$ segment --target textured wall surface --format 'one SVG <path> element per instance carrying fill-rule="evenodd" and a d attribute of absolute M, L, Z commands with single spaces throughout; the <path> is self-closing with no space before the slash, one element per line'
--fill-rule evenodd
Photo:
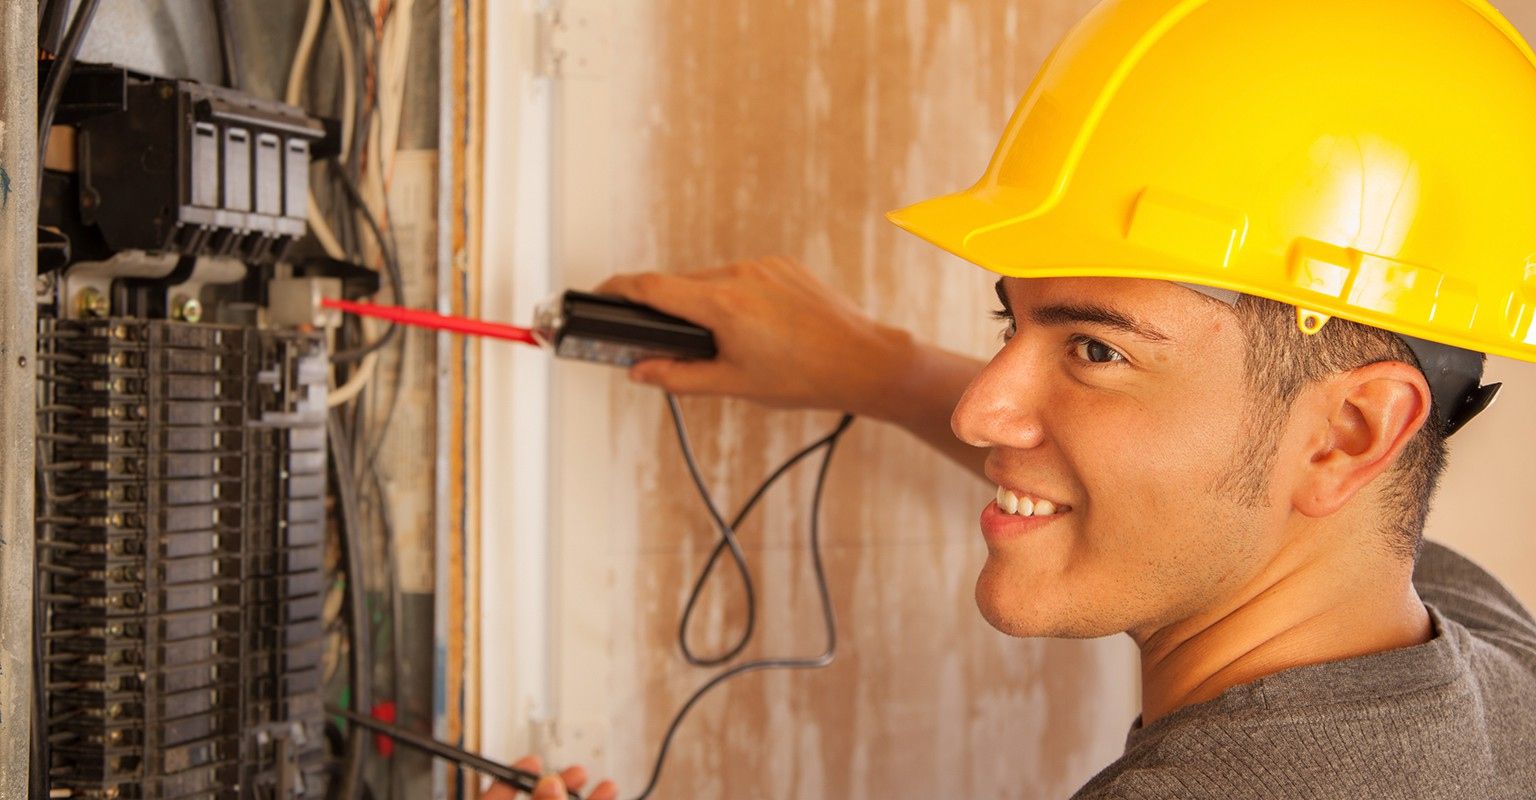
<path fill-rule="evenodd" d="M 958 349 L 987 354 L 997 343 L 986 276 L 895 230 L 881 215 L 905 203 L 967 184 L 979 175 L 1009 114 L 1050 47 L 1091 4 L 1082 0 L 1035 3 L 934 0 L 852 3 L 839 0 L 672 0 L 577 6 L 566 19 L 612 47 L 592 63 L 571 57 L 558 123 L 556 252 L 566 285 L 587 286 L 611 271 L 708 266 L 763 253 L 795 255 L 874 314 Z M 1062 797 L 1120 752 L 1136 689 L 1124 642 L 1045 642 L 1009 640 L 984 624 L 971 593 L 985 551 L 975 521 L 993 489 L 942 461 L 896 429 L 859 422 L 834 461 L 824 516 L 826 552 L 842 637 L 839 660 L 823 672 L 752 674 L 704 700 L 679 733 L 656 797 Z M 555 680 L 558 756 L 587 762 L 622 782 L 626 795 L 643 787 L 659 740 L 676 707 L 713 672 L 689 667 L 673 638 L 687 589 L 713 544 L 712 531 L 689 482 L 660 396 L 600 367 L 558 366 L 554 532 L 559 566 Z M 742 533 L 760 590 L 759 636 L 746 656 L 814 654 L 824 641 L 805 540 L 814 470 L 809 464 L 778 489 Z M 684 403 L 707 476 L 723 504 L 734 508 L 779 461 L 835 423 L 833 415 L 765 412 L 739 403 L 699 400 Z M 708 591 L 693 631 L 697 648 L 714 653 L 740 630 L 741 594 L 734 575 L 722 569 Z"/>
<path fill-rule="evenodd" d="M 868 0 L 566 0 L 567 51 L 554 117 L 552 242 L 555 285 L 590 286 L 615 271 L 703 267 L 763 254 L 795 255 L 874 314 L 955 349 L 986 355 L 995 345 L 987 277 L 890 228 L 882 212 L 967 183 L 979 175 L 1011 110 L 1052 44 L 1093 4 L 1087 0 Z M 706 699 L 682 727 L 656 797 L 1063 797 L 1118 753 L 1136 702 L 1128 643 L 1015 641 L 988 629 L 974 609 L 970 591 L 984 552 L 974 521 L 990 490 L 895 430 L 861 421 L 834 463 L 823 532 L 843 639 L 839 661 L 824 672 L 749 675 Z M 583 761 L 622 782 L 626 797 L 644 785 L 658 742 L 675 709 L 713 672 L 691 668 L 679 657 L 674 636 L 687 589 L 714 541 L 677 452 L 661 397 L 602 367 L 556 365 L 552 397 L 548 698 L 554 724 L 514 731 L 512 742 L 545 743 L 558 761 Z M 1488 565 L 1528 602 L 1536 602 L 1536 502 L 1522 484 L 1536 466 L 1536 368 L 1499 362 L 1491 369 L 1511 390 L 1488 417 L 1459 437 L 1430 533 Z M 759 637 L 747 656 L 812 654 L 823 644 L 804 539 L 813 473 L 807 468 L 773 493 L 763 513 L 742 530 L 760 591 Z M 833 416 L 766 412 L 737 402 L 685 402 L 707 477 L 724 506 L 734 507 L 779 460 L 833 424 Z M 739 631 L 741 598 L 734 577 L 722 571 L 702 605 L 694 632 L 706 652 Z M 1503 9 L 1528 33 L 1536 22 L 1536 2 L 1508 2 Z"/>

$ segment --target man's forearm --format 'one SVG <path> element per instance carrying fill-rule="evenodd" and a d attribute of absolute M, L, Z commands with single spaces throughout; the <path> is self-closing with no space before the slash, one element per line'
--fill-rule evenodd
<path fill-rule="evenodd" d="M 904 331 L 887 328 L 885 352 L 877 362 L 883 380 L 871 381 L 864 405 L 863 414 L 900 426 L 963 467 L 981 477 L 987 451 L 961 442 L 952 433 L 950 421 L 953 410 L 971 381 L 984 367 L 985 362 L 918 342 Z"/>

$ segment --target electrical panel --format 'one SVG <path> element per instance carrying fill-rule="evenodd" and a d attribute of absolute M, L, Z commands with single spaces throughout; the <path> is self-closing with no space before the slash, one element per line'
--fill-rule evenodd
<path fill-rule="evenodd" d="M 65 163 L 44 172 L 40 225 L 37 626 L 44 741 L 33 759 L 50 796 L 77 798 L 267 800 L 326 797 L 336 764 L 323 706 L 327 628 L 327 392 L 331 355 L 323 333 L 271 328 L 261 322 L 266 287 L 308 229 L 310 164 L 325 135 L 324 125 L 297 108 L 229 89 L 147 75 L 107 64 L 77 64 L 65 86 L 56 122 L 70 126 Z"/>
<path fill-rule="evenodd" d="M 193 256 L 231 256 L 250 264 L 269 264 L 286 257 L 294 242 L 305 235 L 309 198 L 309 170 L 313 146 L 325 135 L 323 126 L 297 108 L 224 88 L 154 77 L 107 65 L 81 64 L 73 72 L 60 109 L 60 119 L 77 122 L 77 167 L 72 183 L 54 188 L 57 201 L 44 207 L 44 224 L 55 223 L 71 240 L 75 261 L 132 249 Z"/>
<path fill-rule="evenodd" d="M 89 321 L 44 320 L 40 334 L 43 388 L 40 429 L 46 473 L 37 516 L 51 784 L 75 798 L 323 798 L 326 785 L 320 666 L 323 637 L 327 355 L 318 336 L 237 327 L 118 318 Z"/>

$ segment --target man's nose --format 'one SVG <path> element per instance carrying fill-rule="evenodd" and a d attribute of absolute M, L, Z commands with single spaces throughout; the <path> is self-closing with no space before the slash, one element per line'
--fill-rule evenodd
<path fill-rule="evenodd" d="M 1027 449 L 1038 446 L 1044 437 L 1040 411 L 1046 385 L 1039 359 L 1015 342 L 1004 348 L 971 382 L 952 414 L 951 427 L 957 438 L 975 447 Z"/>

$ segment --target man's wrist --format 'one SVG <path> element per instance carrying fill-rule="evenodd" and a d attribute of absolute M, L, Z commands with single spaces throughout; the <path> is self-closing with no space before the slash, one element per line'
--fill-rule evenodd
<path fill-rule="evenodd" d="M 921 347 L 909 331 L 891 326 L 876 323 L 871 330 L 870 344 L 859 364 L 852 365 L 856 374 L 849 383 L 852 392 L 845 402 L 849 411 L 868 418 L 903 425 L 914 411 L 906 405 L 910 402 L 909 385 L 914 377 L 911 373 L 916 365 Z"/>

